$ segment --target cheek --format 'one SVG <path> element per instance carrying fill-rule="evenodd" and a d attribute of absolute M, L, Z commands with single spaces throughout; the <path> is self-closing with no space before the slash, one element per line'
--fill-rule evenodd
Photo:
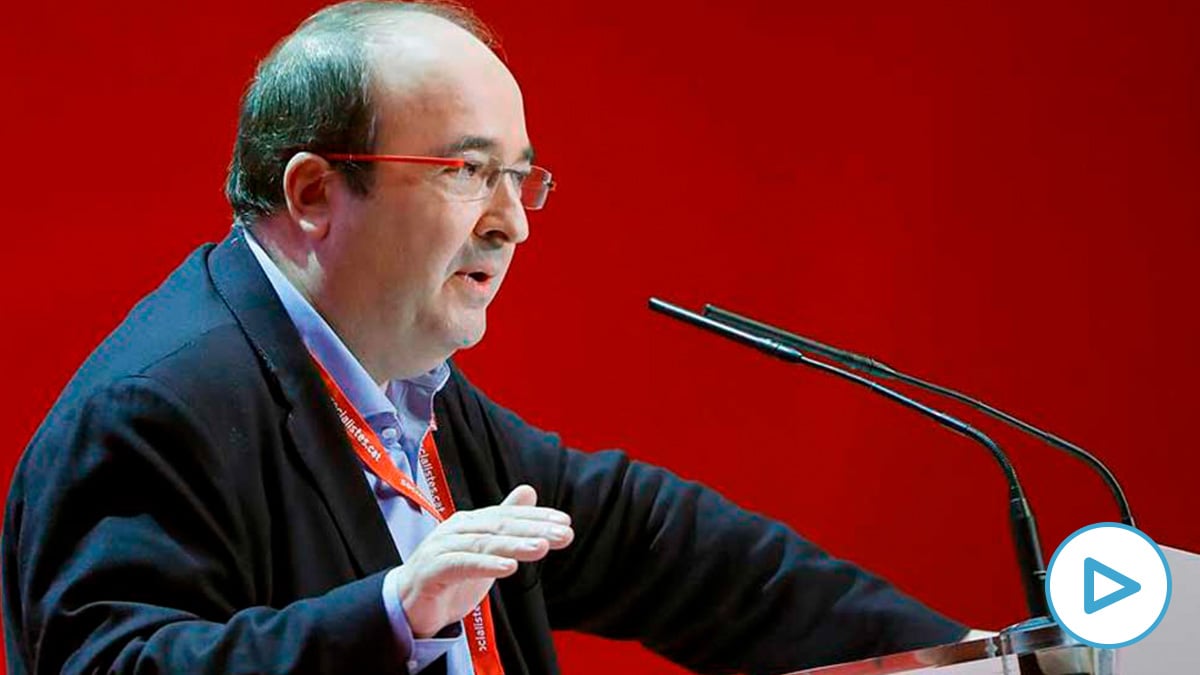
<path fill-rule="evenodd" d="M 414 250 L 420 250 L 424 265 L 429 271 L 447 277 L 463 265 L 477 258 L 476 250 L 480 242 L 474 236 L 474 230 L 480 214 L 476 204 L 447 203 L 431 209 L 425 218 L 413 224 L 411 231 Z"/>
<path fill-rule="evenodd" d="M 444 284 L 455 269 L 473 258 L 474 230 L 482 212 L 482 202 L 461 202 L 448 200 L 431 188 L 407 190 L 404 199 L 387 200 L 381 199 L 370 206 L 371 233 L 369 246 L 375 250 L 368 252 L 380 265 L 396 267 L 385 277 L 429 288 L 436 288 Z"/>

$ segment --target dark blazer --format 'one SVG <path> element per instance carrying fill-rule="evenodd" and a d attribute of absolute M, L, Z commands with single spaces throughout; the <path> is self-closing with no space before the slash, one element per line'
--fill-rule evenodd
<path fill-rule="evenodd" d="M 381 600 L 383 573 L 402 562 L 307 352 L 238 229 L 222 243 L 201 248 L 128 315 L 79 370 L 29 445 L 12 481 L 3 529 L 3 601 L 9 672 L 398 673 L 404 670 Z M 456 370 L 434 404 L 440 427 L 436 435 L 458 509 L 497 504 L 515 484 L 531 483 L 545 502 L 572 514 L 577 535 L 572 546 L 497 583 L 491 592 L 499 649 L 508 674 L 557 672 L 551 629 L 578 629 L 614 638 L 635 639 L 678 663 L 701 672 L 775 672 L 956 640 L 966 631 L 848 563 L 831 559 L 784 526 L 737 508 L 714 492 L 616 452 L 578 453 L 491 402 Z M 425 672 L 445 673 L 442 660 Z"/>

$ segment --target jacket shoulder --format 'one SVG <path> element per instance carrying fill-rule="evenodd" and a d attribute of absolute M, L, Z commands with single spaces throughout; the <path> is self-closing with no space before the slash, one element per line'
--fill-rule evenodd
<path fill-rule="evenodd" d="M 219 434 L 229 433 L 233 426 L 242 425 L 273 398 L 264 370 L 251 343 L 213 285 L 206 260 L 215 247 L 207 245 L 196 250 L 154 290 L 133 307 L 116 329 L 97 347 L 76 372 L 29 443 L 22 463 L 40 452 L 54 452 L 72 440 L 88 407 L 139 379 L 153 383 L 196 414 L 199 421 Z"/>

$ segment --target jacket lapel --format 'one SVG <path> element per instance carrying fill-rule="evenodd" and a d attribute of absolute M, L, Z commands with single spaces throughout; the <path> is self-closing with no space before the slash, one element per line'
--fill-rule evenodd
<path fill-rule="evenodd" d="M 300 459 L 343 537 L 346 546 L 364 576 L 401 563 L 379 508 L 363 475 L 363 470 L 349 443 L 323 384 L 298 333 L 247 245 L 241 227 L 235 227 L 233 232 L 210 253 L 208 264 L 215 288 L 236 319 L 273 379 L 277 398 L 287 411 L 286 426 Z"/>
<path fill-rule="evenodd" d="M 463 451 L 470 452 L 469 448 L 461 448 L 460 444 L 469 444 L 471 439 L 465 438 L 466 430 L 463 425 L 443 423 L 438 426 L 433 433 L 438 452 L 445 470 L 449 490 L 456 511 L 469 510 L 476 508 L 467 476 L 470 470 L 463 462 Z M 459 411 L 450 408 L 460 408 L 462 404 L 460 391 L 454 373 L 434 399 L 435 418 L 447 422 L 454 419 L 464 419 L 463 415 L 456 415 Z"/>

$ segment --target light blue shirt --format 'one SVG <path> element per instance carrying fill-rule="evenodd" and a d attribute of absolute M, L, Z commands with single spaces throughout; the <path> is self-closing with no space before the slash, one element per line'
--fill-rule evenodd
<path fill-rule="evenodd" d="M 433 409 L 433 397 L 445 384 L 451 372 L 445 361 L 429 373 L 404 381 L 390 380 L 384 388 L 378 385 L 323 318 L 289 281 L 248 230 L 244 230 L 249 247 L 261 267 L 306 346 L 319 360 L 353 405 L 384 443 L 385 448 L 400 470 L 407 472 L 427 496 L 429 489 L 422 471 L 415 471 L 420 443 L 429 427 Z M 393 568 L 385 577 L 382 599 L 409 673 L 417 673 L 443 654 L 447 654 L 449 675 L 471 675 L 473 671 L 465 633 L 459 625 L 458 637 L 443 639 L 415 639 L 400 601 L 397 585 L 399 568 Z M 408 559 L 420 543 L 436 525 L 436 520 L 411 504 L 384 481 L 364 467 L 364 475 L 379 505 L 394 543 L 402 559 Z"/>

